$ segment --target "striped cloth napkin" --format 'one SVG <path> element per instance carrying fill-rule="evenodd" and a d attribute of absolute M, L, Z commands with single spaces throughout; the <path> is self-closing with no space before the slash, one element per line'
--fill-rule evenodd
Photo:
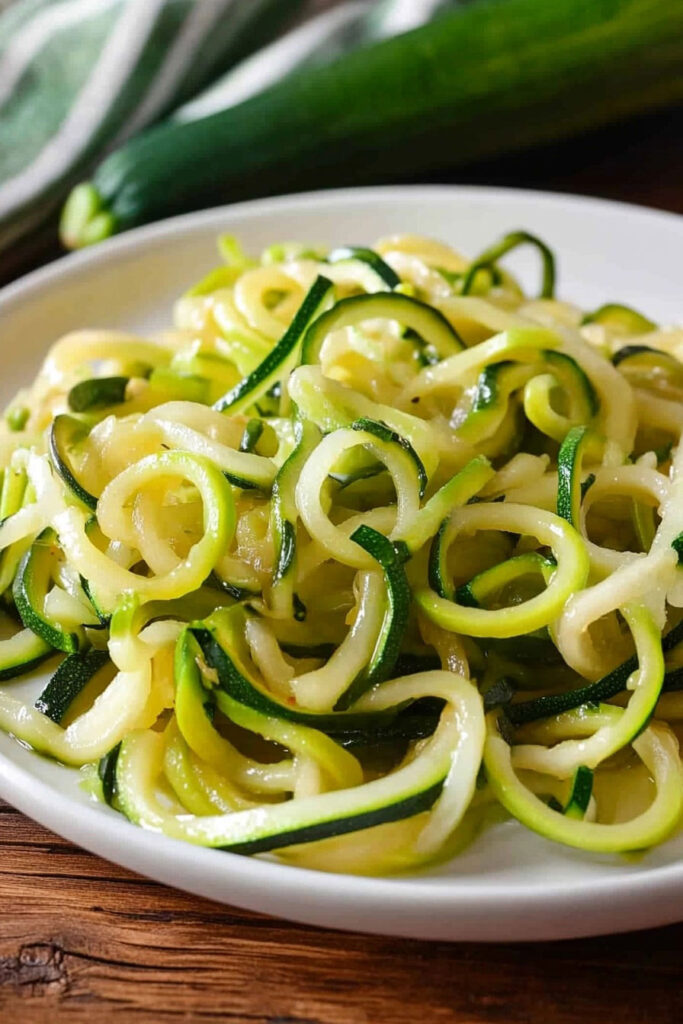
<path fill-rule="evenodd" d="M 13 0 L 8 7 L 0 0 L 0 250 L 39 224 L 58 206 L 73 183 L 103 154 L 162 116 L 192 119 L 238 103 L 303 65 L 329 60 L 367 42 L 416 27 L 458 0 L 347 0 L 307 20 L 272 42 L 287 24 L 321 5 L 303 0 Z"/>

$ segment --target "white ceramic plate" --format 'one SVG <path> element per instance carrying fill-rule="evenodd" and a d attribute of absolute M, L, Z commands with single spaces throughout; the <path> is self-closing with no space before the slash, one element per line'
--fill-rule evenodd
<path fill-rule="evenodd" d="M 607 202 L 529 192 L 471 188 L 416 187 L 337 191 L 254 202 L 169 220 L 60 261 L 7 288 L 0 296 L 3 403 L 21 383 L 31 378 L 50 342 L 72 327 L 97 326 L 146 330 L 168 325 L 172 300 L 215 263 L 215 236 L 224 231 L 236 233 L 253 252 L 275 240 L 299 239 L 315 243 L 367 243 L 384 234 L 405 230 L 437 236 L 472 254 L 506 231 L 522 227 L 541 235 L 559 254 L 561 295 L 589 308 L 606 301 L 626 301 L 662 321 L 683 320 L 679 270 L 683 262 L 683 218 Z M 493 827 L 448 866 L 409 877 L 373 879 L 332 875 L 190 846 L 132 826 L 112 810 L 92 804 L 78 787 L 78 773 L 51 763 L 0 734 L 0 794 L 24 812 L 60 834 L 105 857 L 165 883 L 232 904 L 319 925 L 432 939 L 523 940 L 571 937 L 659 925 L 683 918 L 683 834 L 634 862 L 584 854 L 555 845 L 510 822 Z M 521 253 L 515 267 L 532 287 L 538 267 Z M 21 692 L 40 683 L 12 683 Z"/>

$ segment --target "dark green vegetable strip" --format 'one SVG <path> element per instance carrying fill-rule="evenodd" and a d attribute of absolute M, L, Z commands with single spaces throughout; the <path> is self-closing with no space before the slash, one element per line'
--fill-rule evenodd
<path fill-rule="evenodd" d="M 637 356 L 648 355 L 665 360 L 671 358 L 669 354 L 650 346 L 642 345 L 625 345 L 616 351 L 612 357 L 612 362 L 614 366 L 618 366 L 623 362 L 631 359 Z"/>
<path fill-rule="evenodd" d="M 569 711 L 588 703 L 598 704 L 614 697 L 623 690 L 629 677 L 638 667 L 637 657 L 633 655 L 603 678 L 591 684 L 563 693 L 544 696 L 527 701 L 507 705 L 504 714 L 511 723 L 516 726 Z M 683 641 L 683 620 L 662 638 L 662 648 L 665 653 L 673 649 Z M 666 677 L 663 690 L 668 688 Z"/>
<path fill-rule="evenodd" d="M 480 254 L 470 265 L 462 280 L 460 287 L 460 293 L 466 296 L 470 292 L 477 274 L 481 269 L 489 269 L 501 258 L 514 249 L 522 245 L 531 245 L 538 249 L 542 262 L 542 279 L 539 298 L 552 298 L 554 294 L 556 273 L 554 255 L 545 243 L 537 237 L 525 231 L 516 231 L 509 234 Z"/>
<path fill-rule="evenodd" d="M 430 587 L 441 597 L 452 600 L 454 599 L 454 591 L 448 580 L 447 563 L 448 548 L 446 542 L 447 533 L 450 521 L 450 515 L 441 524 L 431 544 L 428 565 L 428 579 Z"/>
<path fill-rule="evenodd" d="M 580 492 L 581 502 L 585 497 L 586 493 L 587 493 L 595 482 L 597 476 L 593 473 L 589 473 L 585 480 L 581 482 L 580 488 Z"/>
<path fill-rule="evenodd" d="M 359 463 L 353 470 L 348 472 L 336 471 L 329 473 L 329 478 L 335 481 L 339 485 L 340 491 L 362 480 L 371 479 L 386 471 L 386 467 L 380 461 L 374 460 L 364 465 Z"/>
<path fill-rule="evenodd" d="M 558 486 L 556 507 L 557 515 L 563 518 L 578 530 L 580 526 L 580 511 L 583 494 L 580 478 L 584 452 L 589 438 L 588 428 L 584 426 L 575 426 L 569 430 L 560 448 L 558 455 Z"/>
<path fill-rule="evenodd" d="M 547 627 L 531 633 L 513 638 L 480 638 L 479 643 L 483 651 L 492 651 L 504 658 L 508 658 L 519 663 L 529 663 L 539 665 L 563 664 L 562 656 L 551 640 Z"/>
<path fill-rule="evenodd" d="M 264 493 L 268 493 L 270 489 L 267 485 L 248 479 L 226 471 L 222 474 L 231 484 L 243 490 L 255 490 Z"/>
<path fill-rule="evenodd" d="M 586 422 L 599 411 L 600 401 L 590 378 L 580 364 L 573 358 L 565 353 L 552 350 L 545 350 L 542 357 L 549 365 L 548 369 L 567 393 L 573 403 L 578 400 L 583 407 L 582 413 L 587 417 L 579 422 Z"/>
<path fill-rule="evenodd" d="M 88 432 L 88 428 L 80 421 L 68 415 L 57 415 L 52 423 L 49 438 L 49 454 L 53 466 L 68 488 L 88 509 L 94 511 L 97 506 L 97 498 L 93 495 L 79 482 L 70 461 L 68 449 L 71 445 L 84 439 Z"/>
<path fill-rule="evenodd" d="M 337 301 L 332 307 L 317 318 L 306 330 L 301 351 L 301 363 L 310 365 L 319 363 L 322 346 L 330 332 L 361 323 L 365 320 L 392 319 L 420 337 L 419 347 L 428 347 L 438 358 L 445 358 L 465 348 L 457 332 L 445 316 L 435 307 L 399 292 L 376 292 L 367 294 L 355 295 Z"/>
<path fill-rule="evenodd" d="M 351 429 L 371 433 L 386 443 L 393 443 L 399 445 L 411 458 L 414 462 L 418 477 L 420 498 L 424 497 L 428 481 L 426 470 L 419 456 L 408 440 L 382 422 L 366 418 L 354 421 L 351 425 Z"/>
<path fill-rule="evenodd" d="M 330 64 L 296 73 L 238 106 L 191 123 L 168 122 L 136 136 L 100 165 L 88 190 L 89 208 L 71 211 L 76 193 L 65 209 L 61 234 L 65 244 L 75 248 L 139 224 L 189 210 L 247 197 L 341 184 L 381 181 L 447 167 L 572 134 L 683 98 L 683 7 L 668 0 L 491 0 L 485 3 L 460 4 L 433 23 L 350 54 Z"/>
<path fill-rule="evenodd" d="M 240 443 L 238 451 L 248 453 L 253 452 L 264 430 L 264 424 L 260 419 L 252 418 L 247 422 Z"/>
<path fill-rule="evenodd" d="M 99 625 L 90 625 L 89 628 L 94 629 L 104 629 L 109 625 L 112 615 L 104 613 L 99 606 L 88 581 L 81 575 L 80 580 L 82 589 L 99 621 Z"/>
<path fill-rule="evenodd" d="M 89 410 L 122 403 L 125 399 L 126 388 L 129 381 L 129 377 L 119 376 L 103 378 L 94 378 L 82 381 L 73 386 L 68 393 L 68 402 L 70 409 L 74 412 L 81 413 Z"/>
<path fill-rule="evenodd" d="M 370 746 L 385 743 L 426 738 L 434 733 L 445 702 L 435 698 L 424 698 L 402 710 L 378 732 L 372 735 L 365 733 L 346 733 L 336 739 L 344 747 Z M 402 673 L 396 672 L 397 678 Z"/>
<path fill-rule="evenodd" d="M 218 576 L 216 572 L 212 572 L 205 582 L 206 586 L 215 588 L 227 594 L 238 602 L 254 596 L 254 592 L 223 579 Z"/>
<path fill-rule="evenodd" d="M 677 536 L 672 543 L 672 546 L 677 553 L 678 557 L 679 564 L 683 563 L 683 533 Z"/>
<path fill-rule="evenodd" d="M 15 638 L 9 653 L 3 643 L 0 647 L 5 647 L 5 653 L 0 659 L 0 681 L 10 680 L 30 672 L 46 659 L 54 654 L 54 650 L 40 637 L 28 630 L 23 630 L 21 636 Z"/>
<path fill-rule="evenodd" d="M 69 655 L 63 660 L 34 704 L 36 708 L 57 723 L 61 722 L 72 703 L 90 681 L 110 660 L 108 652 L 99 650 L 92 649 Z"/>
<path fill-rule="evenodd" d="M 321 840 L 369 828 L 377 825 L 408 818 L 431 808 L 442 791 L 444 780 L 441 780 L 430 787 L 395 803 L 351 816 L 318 823 L 258 839 L 230 845 L 229 851 L 233 853 L 255 854 L 285 847 L 289 845 Z"/>
<path fill-rule="evenodd" d="M 235 413 L 242 405 L 255 403 L 273 384 L 278 382 L 278 375 L 286 372 L 287 361 L 297 349 L 308 326 L 319 313 L 332 288 L 331 282 L 320 275 L 312 285 L 288 328 L 275 346 L 258 366 L 225 395 L 214 404 L 214 408 L 222 412 L 230 410 Z"/>
<path fill-rule="evenodd" d="M 487 607 L 482 602 L 515 579 L 534 574 L 540 574 L 546 581 L 549 574 L 553 572 L 557 564 L 554 558 L 541 555 L 536 552 L 528 552 L 510 558 L 503 562 L 484 570 L 456 589 L 454 599 L 459 604 L 470 607 Z M 516 643 L 530 638 L 533 634 L 514 638 Z"/>
<path fill-rule="evenodd" d="M 583 819 L 592 795 L 594 775 L 593 771 L 585 765 L 580 765 L 576 770 L 573 778 L 571 792 L 564 810 L 564 814 L 571 818 Z"/>
<path fill-rule="evenodd" d="M 98 766 L 98 775 L 102 785 L 103 796 L 106 803 L 112 805 L 115 796 L 116 782 L 116 768 L 121 744 L 119 743 L 100 759 Z"/>
<path fill-rule="evenodd" d="M 295 490 L 304 465 L 320 440 L 320 431 L 314 423 L 297 419 L 294 425 L 296 445 L 277 473 L 272 489 L 271 526 L 275 558 L 271 594 L 273 606 L 294 616 L 298 620 L 305 618 L 306 609 L 295 590 L 297 572 L 296 561 L 296 542 L 298 514 L 295 498 Z"/>
<path fill-rule="evenodd" d="M 327 262 L 331 264 L 343 261 L 356 259 L 368 264 L 375 272 L 391 289 L 400 284 L 400 278 L 396 273 L 374 250 L 365 247 L 345 246 L 333 250 L 327 257 Z"/>
<path fill-rule="evenodd" d="M 82 642 L 82 631 L 70 631 L 65 629 L 56 621 L 47 617 L 43 611 L 45 597 L 49 587 L 55 559 L 58 553 L 54 531 L 49 528 L 43 531 L 24 555 L 20 561 L 12 587 L 12 594 L 17 611 L 24 625 L 41 638 L 54 649 L 73 654 L 78 651 Z"/>
<path fill-rule="evenodd" d="M 303 711 L 276 699 L 261 687 L 250 680 L 238 662 L 236 654 L 225 649 L 213 631 L 201 624 L 190 627 L 191 633 L 198 643 L 207 666 L 216 671 L 221 689 L 235 700 L 264 714 L 317 729 L 343 742 L 364 743 L 374 743 L 386 738 L 406 737 L 411 738 L 414 730 L 420 735 L 431 725 L 435 727 L 439 714 L 433 714 L 431 707 L 426 716 L 429 722 L 416 711 L 405 719 L 403 731 L 398 720 L 404 708 L 400 706 L 389 711 L 357 713 L 353 712 L 341 712 L 319 713 Z"/>
<path fill-rule="evenodd" d="M 391 677 L 398 658 L 401 643 L 408 619 L 412 596 L 404 566 L 409 553 L 404 545 L 394 544 L 381 534 L 368 526 L 362 524 L 350 537 L 376 559 L 382 567 L 385 581 L 387 606 L 383 624 L 375 649 L 368 665 L 351 684 L 335 704 L 335 710 L 344 710 L 353 704 L 359 697 L 373 686 Z"/>

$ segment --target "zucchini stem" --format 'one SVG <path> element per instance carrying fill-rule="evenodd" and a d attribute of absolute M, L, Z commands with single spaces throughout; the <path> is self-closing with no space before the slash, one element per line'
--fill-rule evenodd
<path fill-rule="evenodd" d="M 59 228 L 60 241 L 68 249 L 78 249 L 101 241 L 115 233 L 117 229 L 116 221 L 113 214 L 105 207 L 103 199 L 93 184 L 88 182 L 75 186 L 68 197 L 62 212 Z"/>

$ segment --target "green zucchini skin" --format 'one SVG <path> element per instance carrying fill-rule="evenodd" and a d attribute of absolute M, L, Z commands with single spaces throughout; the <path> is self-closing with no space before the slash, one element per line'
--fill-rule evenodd
<path fill-rule="evenodd" d="M 390 266 L 373 250 L 367 247 L 351 246 L 344 246 L 334 249 L 327 257 L 327 262 L 333 264 L 341 261 L 358 260 L 368 264 L 389 287 L 393 289 L 401 283 L 400 278 Z"/>
<path fill-rule="evenodd" d="M 678 556 L 679 564 L 683 564 L 683 532 L 676 537 L 672 543 L 672 546 L 676 552 Z"/>
<path fill-rule="evenodd" d="M 522 245 L 530 245 L 538 250 L 542 264 L 541 287 L 539 293 L 539 298 L 552 298 L 554 294 L 556 275 L 555 259 L 551 250 L 537 237 L 525 231 L 517 231 L 509 234 L 477 257 L 468 268 L 460 285 L 460 293 L 466 295 L 471 292 L 475 279 L 479 271 L 485 269 L 491 271 L 495 266 L 497 261 L 509 252 Z"/>
<path fill-rule="evenodd" d="M 89 583 L 82 575 L 80 578 L 82 589 L 92 608 L 99 621 L 99 625 L 90 625 L 90 629 L 104 629 L 108 627 L 111 619 L 111 614 L 106 614 L 100 607 Z"/>
<path fill-rule="evenodd" d="M 373 654 L 367 666 L 340 697 L 335 706 L 335 711 L 345 711 L 364 693 L 377 684 L 391 678 L 399 653 L 401 643 L 408 620 L 412 598 L 404 567 L 409 554 L 405 546 L 399 542 L 395 544 L 378 532 L 363 524 L 350 537 L 376 559 L 382 568 L 386 589 L 386 604 L 383 625 Z"/>
<path fill-rule="evenodd" d="M 263 432 L 264 428 L 264 424 L 260 419 L 252 418 L 247 422 L 239 447 L 239 452 L 250 453 L 254 451 Z"/>
<path fill-rule="evenodd" d="M 99 760 L 97 769 L 99 778 L 101 782 L 103 797 L 106 803 L 111 806 L 114 800 L 116 791 L 116 771 L 118 758 L 121 746 L 120 742 Z"/>
<path fill-rule="evenodd" d="M 424 465 L 409 441 L 384 423 L 366 418 L 362 418 L 351 423 L 351 430 L 363 431 L 374 435 L 381 441 L 387 444 L 396 444 L 404 450 L 414 461 L 419 483 L 419 497 L 423 499 L 428 482 L 427 474 Z"/>
<path fill-rule="evenodd" d="M 378 712 L 335 711 L 326 713 L 304 711 L 279 701 L 251 681 L 240 669 L 231 655 L 221 644 L 213 631 L 198 623 L 188 630 L 199 646 L 206 664 L 217 672 L 220 688 L 234 700 L 261 713 L 320 730 L 344 745 L 367 745 L 399 739 L 409 739 L 431 735 L 436 726 L 441 709 L 441 702 L 430 700 L 416 702 L 413 706 Z M 191 658 L 186 644 L 179 644 L 178 657 Z"/>
<path fill-rule="evenodd" d="M 272 599 L 275 604 L 289 611 L 299 620 L 304 620 L 307 610 L 295 591 L 297 570 L 296 565 L 296 536 L 298 515 L 295 500 L 296 485 L 304 465 L 320 439 L 320 430 L 312 423 L 298 420 L 295 425 L 296 446 L 280 468 L 273 483 L 272 498 L 271 526 L 275 552 L 275 566 L 273 576 Z"/>
<path fill-rule="evenodd" d="M 506 360 L 485 366 L 478 379 L 470 410 L 458 430 L 460 436 L 474 444 L 501 426 L 508 411 L 513 393 L 520 390 L 535 373 L 534 367 Z"/>
<path fill-rule="evenodd" d="M 328 65 L 299 72 L 235 107 L 187 124 L 166 123 L 138 136 L 104 160 L 93 180 L 100 211 L 110 212 L 113 231 L 205 206 L 291 190 L 394 180 L 408 174 L 440 169 L 576 133 L 683 97 L 683 8 L 669 0 L 494 0 L 460 6 L 431 24 L 358 51 Z M 74 247 L 94 240 L 86 225 L 72 235 L 65 215 L 64 239 Z"/>
<path fill-rule="evenodd" d="M 10 680 L 30 672 L 54 653 L 54 649 L 40 637 L 27 629 L 23 629 L 9 642 L 0 642 L 0 681 Z"/>
<path fill-rule="evenodd" d="M 558 456 L 558 489 L 556 507 L 557 514 L 568 521 L 571 525 L 578 529 L 580 525 L 580 512 L 583 495 L 580 478 L 584 451 L 590 438 L 586 427 L 580 426 L 571 429 L 566 436 L 560 448 Z"/>
<path fill-rule="evenodd" d="M 35 707 L 57 723 L 61 722 L 72 703 L 90 681 L 110 660 L 108 652 L 91 648 L 87 651 L 70 654 L 61 663 L 36 701 Z"/>
<path fill-rule="evenodd" d="M 626 361 L 644 357 L 654 357 L 658 359 L 669 361 L 670 359 L 675 366 L 676 362 L 669 354 L 660 350 L 644 345 L 626 345 L 616 351 L 612 357 L 612 362 L 614 366 L 618 366 Z"/>
<path fill-rule="evenodd" d="M 464 349 L 464 344 L 453 327 L 440 311 L 414 298 L 398 293 L 375 292 L 370 294 L 358 295 L 339 300 L 329 309 L 312 322 L 306 331 L 302 345 L 301 362 L 305 364 L 319 363 L 322 346 L 329 333 L 342 327 L 352 326 L 366 319 L 386 318 L 393 319 L 407 326 L 420 337 L 424 345 L 434 349 L 439 358 L 444 358 Z"/>
<path fill-rule="evenodd" d="M 448 516 L 441 524 L 431 543 L 428 565 L 428 579 L 430 587 L 442 598 L 453 600 L 455 595 L 453 587 L 449 584 L 447 568 L 447 534 L 449 522 Z"/>
<path fill-rule="evenodd" d="M 93 378 L 79 382 L 72 387 L 68 394 L 68 401 L 69 407 L 73 412 L 80 413 L 122 403 L 125 399 L 129 378 L 122 376 L 114 376 L 105 378 Z"/>
<path fill-rule="evenodd" d="M 79 650 L 83 641 L 82 630 L 76 632 L 63 629 L 60 624 L 49 618 L 41 611 L 49 579 L 51 559 L 54 551 L 54 532 L 48 527 L 36 540 L 23 557 L 17 570 L 13 585 L 12 592 L 16 608 L 24 625 L 56 650 L 71 654 Z"/>
<path fill-rule="evenodd" d="M 479 641 L 484 652 L 493 651 L 502 657 L 514 659 L 521 663 L 543 665 L 558 665 L 563 663 L 562 657 L 552 641 L 546 628 L 523 636 L 512 638 L 484 638 Z"/>
<path fill-rule="evenodd" d="M 274 347 L 257 367 L 237 384 L 225 395 L 215 402 L 213 408 L 221 412 L 237 413 L 254 404 L 274 385 L 280 383 L 280 379 L 287 374 L 290 362 L 295 355 L 309 324 L 319 316 L 332 291 L 332 283 L 320 275 L 311 286 L 288 328 Z"/>
<path fill-rule="evenodd" d="M 95 511 L 97 504 L 97 498 L 88 491 L 78 480 L 71 465 L 67 450 L 70 445 L 84 439 L 88 432 L 88 427 L 71 415 L 62 414 L 57 416 L 53 421 L 50 431 L 49 440 L 49 453 L 52 464 L 56 471 L 73 495 L 87 508 L 91 511 Z"/>
<path fill-rule="evenodd" d="M 444 780 L 440 780 L 428 787 L 402 800 L 379 807 L 374 810 L 359 813 L 325 822 L 320 822 L 258 839 L 232 844 L 228 847 L 222 847 L 230 852 L 252 855 L 286 847 L 292 845 L 316 841 L 370 828 L 374 826 L 411 817 L 432 807 L 443 789 Z"/>
<path fill-rule="evenodd" d="M 456 589 L 454 599 L 458 604 L 471 607 L 486 607 L 481 601 L 496 591 L 496 583 L 501 583 L 507 570 L 520 576 L 532 572 L 541 574 L 547 581 L 547 577 L 557 565 L 553 557 L 543 556 L 536 552 L 529 552 L 511 558 L 482 572 Z M 562 658 L 552 641 L 546 627 L 533 633 L 511 638 L 480 638 L 480 645 L 485 652 L 492 650 L 505 657 L 522 662 L 553 664 L 560 663 Z"/>
<path fill-rule="evenodd" d="M 504 713 L 509 722 L 516 726 L 569 711 L 585 704 L 598 704 L 614 697 L 624 689 L 629 677 L 638 667 L 637 657 L 633 655 L 601 679 L 574 690 L 563 693 L 543 696 L 523 702 L 506 704 Z M 683 641 L 683 620 L 662 638 L 662 648 L 665 653 L 671 651 Z M 678 670 L 665 673 L 662 691 L 679 689 L 680 675 Z"/>
<path fill-rule="evenodd" d="M 382 726 L 381 731 L 371 735 L 366 732 L 349 733 L 336 737 L 337 742 L 348 748 L 373 746 L 379 743 L 393 743 L 401 741 L 429 738 L 436 729 L 444 704 L 439 698 L 423 698 L 408 707 L 398 711 L 395 717 Z M 397 679 L 400 673 L 396 672 Z"/>
<path fill-rule="evenodd" d="M 576 771 L 573 778 L 571 792 L 564 811 L 565 816 L 582 819 L 588 807 L 592 795 L 594 776 L 593 770 L 582 764 Z"/>
<path fill-rule="evenodd" d="M 205 582 L 205 586 L 211 587 L 228 595 L 238 602 L 259 596 L 260 592 L 254 592 L 223 579 L 214 571 L 210 575 Z"/>
<path fill-rule="evenodd" d="M 613 365 L 619 368 L 628 379 L 632 376 L 633 383 L 643 383 L 647 388 L 649 380 L 652 384 L 656 381 L 669 382 L 675 387 L 683 389 L 683 367 L 680 362 L 673 354 L 645 345 L 635 345 L 624 346 L 614 353 L 612 360 Z"/>
<path fill-rule="evenodd" d="M 525 554 L 514 556 L 506 561 L 481 572 L 467 582 L 458 587 L 455 592 L 455 600 L 460 604 L 472 607 L 483 607 L 482 602 L 504 584 L 519 576 L 534 573 L 545 575 L 556 567 L 556 560 L 541 555 L 536 552 L 530 552 Z"/>

